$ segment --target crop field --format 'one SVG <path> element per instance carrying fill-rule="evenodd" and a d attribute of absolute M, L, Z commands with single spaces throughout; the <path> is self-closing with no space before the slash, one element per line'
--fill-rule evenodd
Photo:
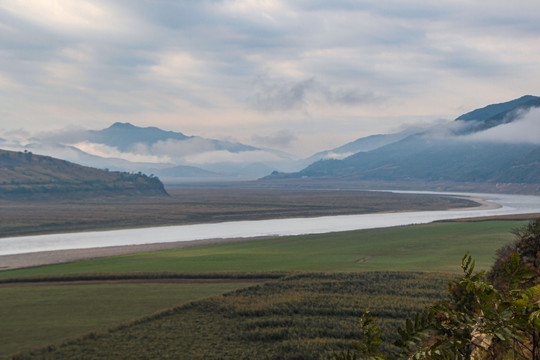
<path fill-rule="evenodd" d="M 67 337 L 76 337 L 92 331 L 102 330 L 168 308 L 200 298 L 215 294 L 219 294 L 251 285 L 245 281 L 200 284 L 153 283 L 139 284 L 61 285 L 4 287 L 0 288 L 0 317 L 1 321 L 0 330 L 0 359 L 15 351 L 26 350 L 62 341 Z"/>
<path fill-rule="evenodd" d="M 156 226 L 275 218 L 306 217 L 329 215 L 358 214 L 389 211 L 424 210 L 440 210 L 472 206 L 476 205 L 473 201 L 452 197 L 442 197 L 430 195 L 400 194 L 377 192 L 352 191 L 294 190 L 266 189 L 174 189 L 168 189 L 171 196 L 95 198 L 75 198 L 39 200 L 10 199 L 0 199 L 0 237 L 35 234 Z"/>
<path fill-rule="evenodd" d="M 389 350 L 397 335 L 396 328 L 403 325 L 404 319 L 411 318 L 424 307 L 441 298 L 450 274 L 428 273 L 370 272 L 353 274 L 302 274 L 208 298 L 172 309 L 105 332 L 91 334 L 83 338 L 24 354 L 20 359 L 84 359 L 107 358 L 144 359 L 152 358 L 175 359 L 327 359 L 339 351 L 351 348 L 354 341 L 360 337 L 359 316 L 363 310 L 369 309 L 372 315 L 379 317 L 384 341 L 384 349 Z"/>

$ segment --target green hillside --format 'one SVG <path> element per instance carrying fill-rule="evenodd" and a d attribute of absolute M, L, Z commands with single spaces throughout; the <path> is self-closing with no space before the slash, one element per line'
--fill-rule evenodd
<path fill-rule="evenodd" d="M 162 195 L 167 194 L 162 184 L 158 178 L 141 174 L 133 174 L 121 172 L 103 170 L 82 166 L 62 160 L 46 156 L 35 155 L 30 152 L 19 152 L 0 150 L 0 196 L 7 197 L 65 194 L 100 195 L 129 194 Z"/>

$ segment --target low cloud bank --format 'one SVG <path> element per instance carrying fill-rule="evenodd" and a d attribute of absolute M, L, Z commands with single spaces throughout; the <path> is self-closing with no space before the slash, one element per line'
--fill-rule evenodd
<path fill-rule="evenodd" d="M 528 143 L 540 145 L 540 108 L 534 108 L 519 117 L 518 119 L 510 123 L 504 124 L 488 129 L 487 130 L 462 137 L 463 140 L 474 141 L 499 142 L 508 143 Z"/>
<path fill-rule="evenodd" d="M 86 153 L 107 158 L 116 158 L 126 160 L 133 162 L 168 163 L 178 165 L 191 165 L 195 166 L 222 163 L 242 163 L 265 162 L 276 162 L 283 161 L 283 158 L 276 154 L 271 152 L 262 150 L 233 152 L 225 149 L 221 149 L 210 140 L 193 138 L 186 140 L 175 140 L 171 139 L 164 141 L 159 141 L 151 145 L 140 143 L 133 146 L 131 152 L 121 152 L 116 148 L 101 144 L 87 142 L 83 142 L 73 145 Z"/>
<path fill-rule="evenodd" d="M 114 158 L 126 160 L 133 162 L 165 163 L 170 163 L 172 159 L 166 156 L 158 156 L 150 154 L 144 153 L 122 152 L 115 147 L 107 146 L 107 145 L 88 142 L 85 141 L 80 143 L 74 144 L 74 148 L 75 147 L 89 154 L 106 158 Z"/>
<path fill-rule="evenodd" d="M 350 156 L 354 155 L 356 153 L 350 152 L 340 153 L 332 152 L 328 152 L 323 158 L 323 159 L 341 160 Z"/>
<path fill-rule="evenodd" d="M 118 168 L 135 168 L 143 163 L 154 168 L 181 165 L 190 165 L 208 169 L 245 166 L 256 163 L 284 171 L 292 166 L 293 161 L 284 154 L 277 151 L 267 150 L 255 150 L 230 142 L 195 137 L 184 140 L 169 139 L 151 144 L 139 143 L 135 144 L 127 151 L 122 151 L 117 148 L 87 141 L 88 130 L 73 127 L 55 131 L 43 132 L 33 135 L 24 131 L 0 131 L 0 148 L 17 151 L 29 150 L 37 154 L 47 155 L 90 166 Z M 472 121 L 458 121 L 442 120 L 424 127 L 410 127 L 410 134 L 417 134 L 429 140 L 454 142 L 463 141 L 476 143 L 483 142 L 533 144 L 540 146 L 540 108 L 534 108 L 521 114 L 516 120 L 481 131 L 470 133 L 479 123 Z M 287 129 L 264 135 L 254 135 L 251 140 L 260 147 L 283 149 L 298 141 L 298 136 Z M 331 151 L 324 156 L 325 159 L 343 159 L 354 154 L 349 150 L 345 152 Z"/>
<path fill-rule="evenodd" d="M 465 141 L 470 142 L 519 143 L 540 144 L 540 113 L 540 108 L 532 108 L 531 110 L 523 112 L 514 120 L 508 123 L 499 125 L 480 131 L 474 129 L 480 127 L 484 124 L 474 121 L 445 121 L 441 120 L 433 123 L 429 126 L 415 129 L 415 133 L 427 139 L 436 140 Z"/>

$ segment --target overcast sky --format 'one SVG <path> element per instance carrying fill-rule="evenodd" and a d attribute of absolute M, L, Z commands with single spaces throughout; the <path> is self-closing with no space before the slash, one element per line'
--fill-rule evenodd
<path fill-rule="evenodd" d="M 406 125 L 454 118 L 465 112 L 493 103 L 507 101 L 527 94 L 540 95 L 540 2 L 536 0 L 490 1 L 439 0 L 435 1 L 260 0 L 219 1 L 141 0 L 0 0 L 0 129 L 6 134 L 20 129 L 29 132 L 75 127 L 99 129 L 118 121 L 208 137 L 232 139 L 254 145 L 278 148 L 299 155 L 307 155 L 371 134 L 392 132 Z"/>

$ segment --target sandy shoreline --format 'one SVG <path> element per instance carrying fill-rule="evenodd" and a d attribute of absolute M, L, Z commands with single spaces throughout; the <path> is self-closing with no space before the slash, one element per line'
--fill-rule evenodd
<path fill-rule="evenodd" d="M 132 245 L 77 249 L 48 251 L 18 254 L 0 256 L 0 271 L 28 267 L 32 267 L 44 265 L 57 264 L 89 259 L 96 258 L 147 252 L 151 252 L 184 248 L 214 244 L 245 241 L 270 238 L 263 236 L 264 237 L 240 238 L 222 238 L 186 241 L 144 244 L 140 245 Z"/>
<path fill-rule="evenodd" d="M 213 244 L 256 240 L 257 239 L 264 239 L 273 238 L 276 236 L 263 236 L 259 237 L 235 238 L 220 238 L 200 240 L 157 243 L 134 245 L 104 247 L 81 249 L 58 250 L 0 256 L 0 271 L 21 268 L 63 263 L 96 258 L 147 252 L 185 248 Z M 463 197 L 476 202 L 481 205 L 468 209 L 475 210 L 480 210 L 495 209 L 501 207 L 497 204 L 489 202 L 482 198 Z M 493 218 L 504 218 L 507 216 L 496 216 Z M 525 213 L 521 218 L 528 218 Z"/>
<path fill-rule="evenodd" d="M 469 210 L 485 210 L 496 209 L 501 208 L 501 205 L 492 202 L 486 201 L 490 199 L 488 199 L 476 197 L 460 196 L 456 196 L 454 197 L 473 201 L 479 204 L 480 204 L 480 206 L 468 208 L 465 209 Z M 447 209 L 450 210 L 461 210 L 464 208 L 456 208 L 454 209 Z"/>

